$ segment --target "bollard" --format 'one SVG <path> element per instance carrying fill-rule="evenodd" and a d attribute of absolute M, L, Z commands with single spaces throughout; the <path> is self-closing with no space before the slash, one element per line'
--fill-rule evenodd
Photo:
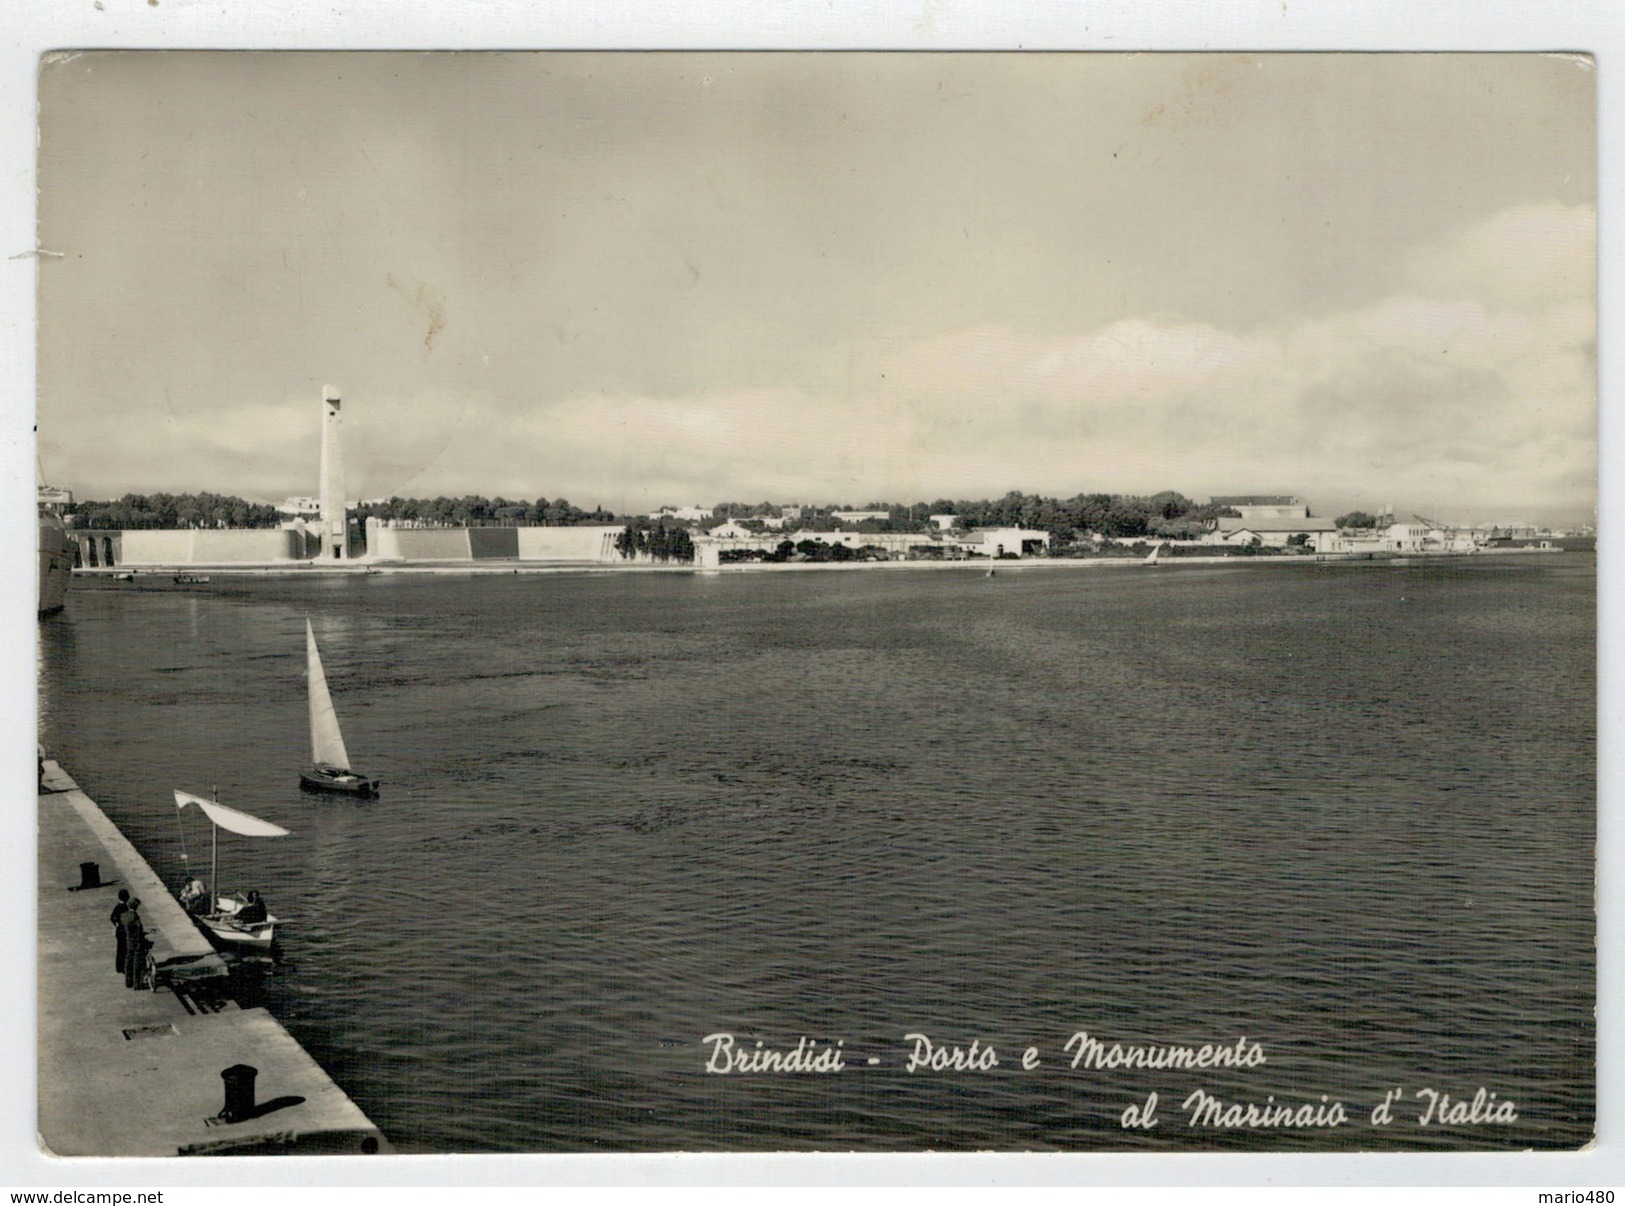
<path fill-rule="evenodd" d="M 243 1121 L 252 1116 L 255 1110 L 255 1080 L 258 1072 L 255 1067 L 244 1064 L 237 1064 L 223 1070 L 220 1074 L 224 1082 L 225 1101 L 219 1116 L 224 1122 L 231 1123 Z"/>
<path fill-rule="evenodd" d="M 95 889 L 100 887 L 99 864 L 93 861 L 80 862 L 81 882 L 79 886 L 80 890 Z"/>

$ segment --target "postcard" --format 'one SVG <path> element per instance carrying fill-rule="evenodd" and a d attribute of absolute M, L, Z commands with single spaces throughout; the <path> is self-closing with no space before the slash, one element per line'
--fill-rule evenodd
<path fill-rule="evenodd" d="M 63 50 L 38 70 L 37 1136 L 52 1157 L 830 1153 L 1281 1154 L 1577 1152 L 1597 1138 L 1598 71 L 1588 53 Z"/>

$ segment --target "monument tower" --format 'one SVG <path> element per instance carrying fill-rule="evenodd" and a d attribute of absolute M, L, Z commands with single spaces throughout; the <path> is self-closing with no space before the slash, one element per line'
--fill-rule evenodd
<path fill-rule="evenodd" d="M 321 458 L 319 492 L 320 520 L 322 543 L 319 559 L 345 559 L 348 555 L 347 515 L 340 443 L 340 397 L 337 387 L 326 385 L 323 389 Z"/>

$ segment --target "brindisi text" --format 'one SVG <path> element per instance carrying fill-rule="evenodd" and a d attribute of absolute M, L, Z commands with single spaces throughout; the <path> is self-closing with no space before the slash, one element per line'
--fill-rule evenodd
<path fill-rule="evenodd" d="M 716 1033 L 705 1036 L 703 1042 L 712 1049 L 704 1069 L 709 1073 L 838 1073 L 844 1069 L 843 1050 L 844 1040 L 823 1044 L 804 1036 L 791 1048 L 771 1048 L 758 1039 L 750 1049 L 737 1044 L 733 1035 L 728 1033 Z"/>
<path fill-rule="evenodd" d="M 1347 1103 L 1326 1092 L 1287 1096 L 1266 1091 L 1222 1096 L 1206 1087 L 1174 1088 L 1174 1081 L 1129 1104 L 1118 1115 L 1122 1129 L 1150 1131 L 1182 1113 L 1185 1128 L 1206 1130 L 1333 1129 L 1368 1122 L 1370 1126 L 1462 1127 L 1512 1123 L 1519 1118 L 1515 1102 L 1481 1086 L 1469 1097 L 1430 1088 L 1389 1088 L 1373 1107 Z M 1242 1036 L 1231 1043 L 1184 1046 L 1111 1044 L 1079 1030 L 1064 1043 L 1058 1064 L 1082 1072 L 1111 1072 L 1121 1069 L 1159 1070 L 1171 1075 L 1223 1069 L 1256 1070 L 1268 1063 L 1263 1046 Z M 706 1074 L 836 1074 L 852 1066 L 871 1069 L 897 1066 L 897 1056 L 847 1052 L 844 1039 L 799 1037 L 793 1044 L 774 1045 L 762 1040 L 737 1039 L 732 1033 L 718 1032 L 704 1036 Z M 904 1033 L 904 1073 L 988 1073 L 1003 1075 L 1035 1072 L 1045 1064 L 1039 1046 L 1012 1048 L 1006 1056 L 984 1039 L 943 1043 L 919 1031 Z"/>

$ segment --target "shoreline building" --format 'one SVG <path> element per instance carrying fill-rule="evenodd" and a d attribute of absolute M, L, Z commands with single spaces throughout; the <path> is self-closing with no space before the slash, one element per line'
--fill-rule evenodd
<path fill-rule="evenodd" d="M 869 533 L 850 531 L 820 531 L 803 529 L 790 533 L 752 533 L 732 523 L 694 537 L 696 568 L 720 567 L 722 553 L 734 551 L 774 552 L 786 541 L 795 546 L 807 541 L 824 546 L 839 545 L 854 551 L 867 547 L 882 550 L 888 560 L 989 558 L 996 559 L 1048 555 L 1051 538 L 1049 531 L 1005 527 L 976 529 L 957 536 L 940 532 L 918 533 Z"/>
<path fill-rule="evenodd" d="M 1204 542 L 1213 544 L 1246 545 L 1256 542 L 1266 547 L 1284 547 L 1293 537 L 1301 537 L 1317 552 L 1330 552 L 1337 535 L 1336 523 L 1332 519 L 1311 516 L 1308 504 L 1295 495 L 1211 496 L 1209 505 L 1235 511 L 1236 515 L 1218 516 Z"/>
<path fill-rule="evenodd" d="M 1211 496 L 1208 505 L 1234 510 L 1242 520 L 1267 520 L 1302 519 L 1310 517 L 1309 507 L 1301 498 L 1288 495 L 1241 495 L 1237 496 Z"/>

